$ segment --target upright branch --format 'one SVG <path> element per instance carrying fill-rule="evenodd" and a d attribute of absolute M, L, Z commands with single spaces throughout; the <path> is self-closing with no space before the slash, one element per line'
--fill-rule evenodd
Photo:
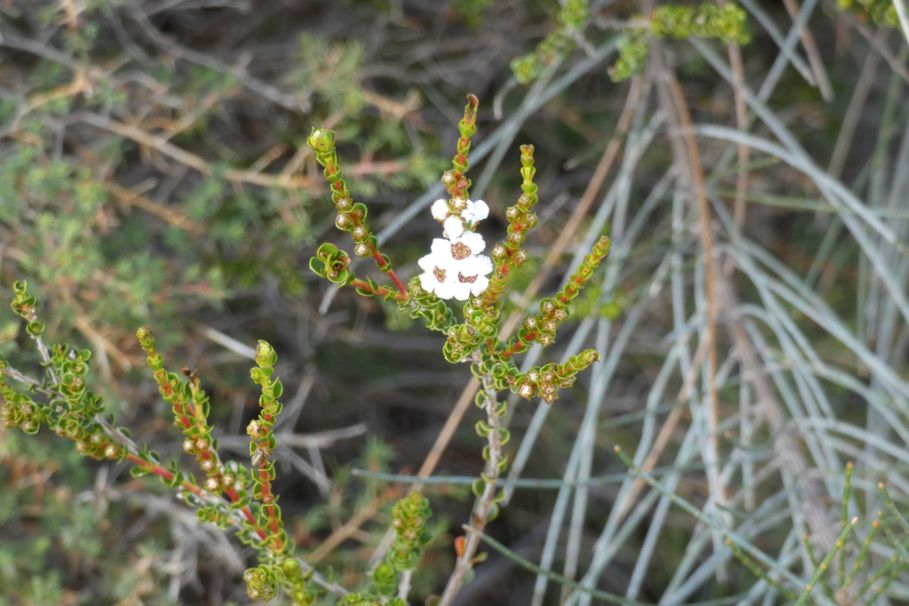
<path fill-rule="evenodd" d="M 248 470 L 235 462 L 222 463 L 209 420 L 210 399 L 202 388 L 198 372 L 184 368 L 183 377 L 167 370 L 150 330 L 143 327 L 136 332 L 162 397 L 171 404 L 175 426 L 184 434 L 183 451 L 193 456 L 206 477 L 204 487 L 208 492 L 225 494 L 231 505 L 230 511 L 238 511 L 242 514 L 241 539 L 255 547 L 261 564 L 243 573 L 248 595 L 252 598 L 269 598 L 275 596 L 279 583 L 298 605 L 311 604 L 314 597 L 307 584 L 308 578 L 301 569 L 284 529 L 280 508 L 270 486 L 275 473 L 270 456 L 276 444 L 271 429 L 282 405 L 277 400 L 283 390 L 280 381 L 273 377 L 276 352 L 267 342 L 260 341 L 256 350 L 256 368 L 251 369 L 251 377 L 261 388 L 259 418 L 251 422 L 247 430 L 251 438 L 252 469 Z M 200 506 L 198 515 L 202 520 L 225 526 L 231 524 L 230 518 L 214 506 Z"/>
<path fill-rule="evenodd" d="M 157 351 L 155 338 L 147 327 L 142 327 L 136 332 L 140 345 L 147 355 L 147 363 L 159 388 L 162 398 L 171 405 L 175 425 L 184 436 L 183 445 L 184 451 L 195 458 L 199 468 L 207 476 L 203 484 L 207 491 L 215 493 L 224 492 L 233 501 L 237 501 L 239 493 L 245 490 L 245 473 L 240 471 L 235 464 L 228 466 L 221 461 L 217 444 L 212 435 L 212 428 L 208 421 L 210 402 L 206 392 L 202 389 L 198 371 L 183 368 L 183 377 L 166 369 L 162 355 Z"/>
<path fill-rule="evenodd" d="M 484 470 L 472 486 L 476 499 L 470 518 L 471 523 L 465 539 L 459 543 L 458 556 L 454 570 L 450 576 L 438 606 L 451 606 L 466 580 L 468 574 L 474 565 L 476 553 L 480 543 L 480 536 L 485 527 L 499 514 L 499 503 L 504 500 L 504 494 L 498 486 L 498 481 L 507 468 L 507 457 L 502 450 L 510 439 L 510 433 L 503 425 L 503 419 L 507 410 L 507 401 L 498 402 L 495 384 L 487 372 L 480 377 L 481 388 L 476 398 L 476 405 L 485 411 L 486 421 L 479 421 L 476 426 L 477 433 L 487 441 L 483 448 Z M 475 363 L 480 361 L 479 353 L 474 353 Z"/>
<path fill-rule="evenodd" d="M 260 411 L 258 417 L 250 422 L 247 427 L 247 433 L 250 438 L 251 475 L 253 482 L 253 497 L 260 502 L 263 521 L 269 532 L 269 545 L 272 551 L 277 554 L 283 553 L 287 547 L 287 538 L 283 528 L 278 497 L 272 492 L 271 485 L 275 477 L 274 462 L 271 458 L 276 442 L 272 430 L 276 419 L 283 407 L 278 398 L 283 394 L 283 387 L 279 379 L 274 376 L 274 365 L 278 357 L 273 347 L 265 341 L 261 340 L 257 343 L 255 360 L 257 366 L 250 371 L 251 378 L 260 388 L 261 392 L 259 400 Z"/>
<path fill-rule="evenodd" d="M 596 269 L 609 253 L 611 242 L 608 237 L 602 235 L 560 291 L 553 297 L 544 298 L 540 303 L 538 313 L 526 318 L 517 334 L 501 347 L 500 355 L 505 358 L 524 352 L 532 342 L 537 342 L 544 346 L 551 345 L 555 340 L 557 328 L 568 318 L 568 306 L 574 300 L 589 281 Z"/>
<path fill-rule="evenodd" d="M 471 182 L 466 175 L 469 165 L 469 155 L 472 137 L 477 133 L 476 122 L 478 113 L 479 99 L 471 93 L 467 98 L 464 114 L 458 125 L 460 136 L 456 145 L 456 152 L 452 160 L 452 169 L 443 173 L 442 182 L 453 201 L 454 200 L 465 200 L 469 198 L 469 190 Z"/>
<path fill-rule="evenodd" d="M 538 202 L 537 187 L 534 181 L 536 171 L 534 163 L 534 145 L 522 145 L 520 158 L 522 183 L 521 187 L 522 193 L 515 204 L 506 209 L 505 217 L 507 221 L 506 239 L 494 247 L 491 254 L 495 265 L 488 290 L 480 297 L 486 306 L 492 305 L 501 300 L 508 276 L 524 264 L 529 256 L 523 248 L 528 232 L 538 224 L 538 218 L 533 209 Z"/>
<path fill-rule="evenodd" d="M 268 532 L 263 542 L 267 547 L 266 557 L 260 557 L 261 563 L 259 567 L 248 570 L 244 576 L 250 598 L 265 598 L 275 593 L 275 585 L 279 583 L 296 604 L 303 606 L 314 602 L 315 595 L 308 586 L 309 577 L 301 569 L 298 561 L 294 556 L 294 548 L 286 533 L 277 496 L 271 488 L 276 473 L 272 456 L 276 443 L 273 427 L 283 407 L 279 399 L 283 392 L 282 382 L 274 375 L 277 354 L 274 348 L 264 340 L 259 340 L 256 349 L 255 366 L 250 372 L 250 377 L 260 388 L 259 415 L 247 425 L 247 433 L 250 438 L 249 449 L 251 460 L 252 499 L 258 503 L 257 523 Z"/>
<path fill-rule="evenodd" d="M 379 269 L 387 274 L 398 291 L 397 297 L 402 300 L 406 300 L 408 296 L 407 289 L 395 273 L 388 257 L 379 250 L 376 237 L 371 230 L 367 222 L 367 207 L 362 203 L 354 202 L 342 172 L 337 156 L 333 131 L 325 128 L 315 128 L 306 142 L 313 149 L 318 163 L 323 167 L 323 173 L 329 184 L 332 200 L 337 210 L 335 225 L 339 229 L 350 233 L 355 244 L 354 253 L 361 257 L 372 257 Z"/>

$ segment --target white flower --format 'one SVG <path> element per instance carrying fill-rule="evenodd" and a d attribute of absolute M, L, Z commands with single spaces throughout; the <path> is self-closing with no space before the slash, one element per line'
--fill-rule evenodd
<path fill-rule="evenodd" d="M 482 200 L 472 201 L 468 200 L 466 208 L 461 214 L 461 216 L 468 224 L 474 224 L 487 218 L 489 214 L 489 206 Z"/>
<path fill-rule="evenodd" d="M 444 199 L 438 199 L 431 205 L 431 214 L 436 220 L 442 222 L 448 217 L 450 213 L 448 201 Z"/>
<path fill-rule="evenodd" d="M 461 207 L 460 212 L 452 213 L 451 206 L 448 200 L 442 199 L 438 199 L 431 206 L 431 213 L 434 219 L 440 222 L 444 222 L 450 218 L 459 216 L 463 221 L 470 225 L 473 225 L 483 220 L 489 216 L 489 206 L 482 200 L 473 201 L 460 199 L 454 202 L 454 206 L 456 210 Z"/>
<path fill-rule="evenodd" d="M 456 262 L 470 258 L 468 257 L 479 255 L 485 248 L 485 242 L 482 236 L 476 232 L 468 231 L 455 238 L 448 239 L 442 238 L 435 238 L 432 243 L 431 248 L 432 254 L 436 254 L 441 258 L 447 258 Z"/>
<path fill-rule="evenodd" d="M 459 264 L 455 278 L 457 282 L 454 286 L 454 297 L 459 300 L 466 300 L 471 294 L 476 296 L 485 291 L 488 286 L 489 282 L 487 275 L 493 271 L 493 264 L 489 257 L 482 255 L 477 255 L 464 260 Z"/>
<path fill-rule="evenodd" d="M 443 235 L 447 238 L 459 238 L 464 232 L 464 223 L 461 218 L 453 215 L 446 218 L 443 223 Z"/>
<path fill-rule="evenodd" d="M 488 256 L 480 254 L 485 248 L 485 242 L 482 236 L 472 230 L 476 223 L 489 216 L 489 206 L 482 200 L 473 201 L 462 198 L 452 200 L 438 199 L 431 206 L 431 215 L 443 225 L 443 238 L 434 238 L 430 253 L 417 261 L 423 272 L 419 277 L 421 287 L 442 299 L 466 300 L 472 295 L 476 296 L 485 291 L 489 283 L 488 275 L 493 271 L 493 263 Z"/>
<path fill-rule="evenodd" d="M 489 281 L 487 275 L 493 271 L 492 261 L 488 256 L 479 254 L 486 247 L 481 235 L 474 232 L 465 232 L 460 237 L 451 239 L 437 238 L 433 240 L 430 253 L 419 260 L 418 264 L 425 271 L 419 277 L 421 285 L 425 290 L 435 293 L 439 298 L 465 300 L 472 294 L 476 296 L 482 293 L 488 286 Z"/>
<path fill-rule="evenodd" d="M 450 268 L 450 260 L 447 256 L 432 252 L 419 259 L 418 264 L 424 271 L 419 277 L 421 286 L 424 290 L 435 293 L 440 299 L 450 299 L 454 297 L 454 286 L 456 278 L 455 272 Z"/>

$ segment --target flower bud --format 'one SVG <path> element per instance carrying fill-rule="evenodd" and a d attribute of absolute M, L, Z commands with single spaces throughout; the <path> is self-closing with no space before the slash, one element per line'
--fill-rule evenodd
<path fill-rule="evenodd" d="M 530 399 L 533 395 L 534 390 L 534 386 L 529 382 L 524 382 L 519 386 L 518 391 L 519 396 L 526 399 Z"/>
<path fill-rule="evenodd" d="M 370 255 L 371 251 L 370 247 L 366 244 L 362 242 L 355 245 L 354 250 L 355 255 L 362 257 L 367 257 Z"/>
<path fill-rule="evenodd" d="M 318 153 L 323 153 L 330 152 L 335 146 L 334 137 L 334 133 L 332 130 L 324 128 L 315 128 L 307 140 L 307 144 Z"/>
<path fill-rule="evenodd" d="M 350 217 L 347 213 L 339 213 L 336 218 L 335 222 L 335 226 L 341 230 L 345 230 L 349 228 L 352 224 Z"/>
<path fill-rule="evenodd" d="M 272 367 L 277 361 L 277 355 L 273 347 L 267 342 L 263 340 L 258 340 L 256 348 L 256 364 L 261 367 Z"/>
<path fill-rule="evenodd" d="M 361 225 L 354 228 L 352 232 L 352 237 L 355 242 L 362 242 L 366 240 L 369 236 L 369 231 Z"/>

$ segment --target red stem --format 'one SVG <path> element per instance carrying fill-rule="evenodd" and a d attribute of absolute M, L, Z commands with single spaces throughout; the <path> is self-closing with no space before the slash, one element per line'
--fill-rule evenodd
<path fill-rule="evenodd" d="M 514 341 L 509 348 L 501 353 L 502 357 L 506 358 L 510 357 L 527 349 L 527 343 L 532 342 L 536 336 L 536 332 L 531 332 L 523 339 L 516 337 Z"/>
<path fill-rule="evenodd" d="M 386 272 L 394 283 L 402 297 L 406 298 L 408 294 L 406 288 L 393 269 L 391 269 Z M 377 265 L 381 269 L 383 269 L 388 265 L 378 249 L 374 247 L 373 250 L 373 256 Z"/>
<path fill-rule="evenodd" d="M 129 453 L 125 458 L 150 473 L 158 476 L 169 482 L 173 479 L 173 473 L 158 465 L 147 461 L 136 455 Z M 256 525 L 256 521 L 254 516 L 248 507 L 244 507 L 241 511 L 246 518 L 255 529 L 259 537 L 264 541 L 267 537 L 267 533 Z M 181 486 L 187 490 L 198 496 L 202 497 L 206 494 L 201 488 L 188 482 L 182 482 Z M 224 491 L 232 502 L 239 500 L 239 496 L 233 489 L 229 488 Z"/>

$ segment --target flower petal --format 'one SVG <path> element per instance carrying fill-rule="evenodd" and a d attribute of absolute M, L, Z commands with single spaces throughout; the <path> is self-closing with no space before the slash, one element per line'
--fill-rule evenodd
<path fill-rule="evenodd" d="M 454 297 L 454 284 L 447 282 L 438 283 L 433 290 L 436 295 L 441 299 L 450 299 Z"/>
<path fill-rule="evenodd" d="M 485 219 L 489 216 L 489 208 L 486 202 L 482 200 L 468 202 L 469 221 L 474 222 L 478 222 Z"/>
<path fill-rule="evenodd" d="M 460 237 L 464 232 L 464 224 L 461 218 L 454 216 L 450 216 L 445 219 L 443 224 L 444 234 L 447 238 L 454 239 Z"/>
<path fill-rule="evenodd" d="M 477 255 L 483 251 L 485 247 L 485 242 L 482 236 L 478 233 L 471 231 L 467 231 L 456 240 L 462 243 L 469 247 L 473 255 Z"/>
<path fill-rule="evenodd" d="M 476 296 L 481 294 L 485 291 L 489 284 L 489 279 L 482 275 L 478 275 L 476 280 L 470 284 L 470 290 L 473 295 Z"/>
<path fill-rule="evenodd" d="M 451 243 L 449 240 L 442 238 L 434 238 L 431 244 L 431 254 L 440 259 L 447 259 L 451 257 L 450 250 Z"/>
<path fill-rule="evenodd" d="M 474 262 L 474 268 L 477 274 L 484 276 L 492 272 L 493 268 L 493 264 L 490 258 L 485 255 L 476 255 Z"/>
<path fill-rule="evenodd" d="M 438 284 L 431 272 L 428 271 L 423 273 L 418 276 L 420 283 L 421 287 L 426 291 L 431 292 L 435 289 Z"/>
<path fill-rule="evenodd" d="M 438 221 L 444 221 L 449 214 L 448 200 L 442 199 L 438 199 L 432 204 L 431 209 L 431 213 L 434 219 Z"/>
<path fill-rule="evenodd" d="M 418 260 L 418 264 L 420 268 L 427 272 L 431 272 L 434 266 L 437 264 L 438 257 L 435 253 L 431 253 L 422 257 Z"/>
<path fill-rule="evenodd" d="M 464 301 L 468 299 L 470 295 L 470 284 L 457 281 L 451 284 L 452 293 L 454 298 L 460 301 Z"/>

